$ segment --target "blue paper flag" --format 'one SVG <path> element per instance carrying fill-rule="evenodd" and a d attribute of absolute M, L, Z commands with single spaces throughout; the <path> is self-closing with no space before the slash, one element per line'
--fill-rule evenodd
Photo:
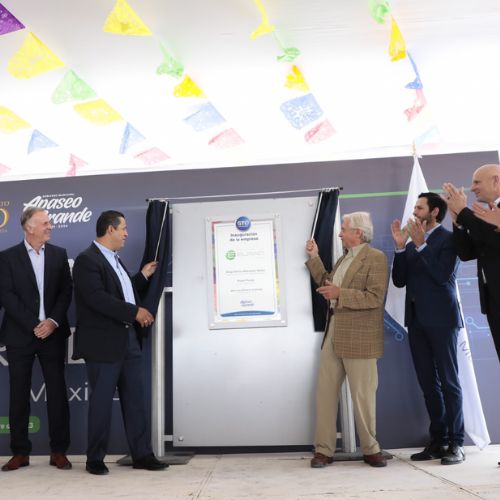
<path fill-rule="evenodd" d="M 416 77 L 413 81 L 408 83 L 405 87 L 405 88 L 417 90 L 418 89 L 422 89 L 423 87 L 417 67 L 414 61 L 409 52 L 407 52 L 407 55 L 411 63 L 415 73 Z"/>
<path fill-rule="evenodd" d="M 58 144 L 57 144 L 37 130 L 35 129 L 32 134 L 28 147 L 28 155 L 39 150 L 52 147 L 58 147 Z"/>
<path fill-rule="evenodd" d="M 293 127 L 299 129 L 313 122 L 322 116 L 324 113 L 311 93 L 307 95 L 295 98 L 285 102 L 279 107 Z"/>
<path fill-rule="evenodd" d="M 205 130 L 225 122 L 226 121 L 223 117 L 212 104 L 208 102 L 199 107 L 197 111 L 183 120 L 192 127 L 197 132 Z"/>
<path fill-rule="evenodd" d="M 131 125 L 127 123 L 125 128 L 120 147 L 119 153 L 123 154 L 127 152 L 129 148 L 138 143 L 145 140 L 145 137 L 139 132 Z"/>

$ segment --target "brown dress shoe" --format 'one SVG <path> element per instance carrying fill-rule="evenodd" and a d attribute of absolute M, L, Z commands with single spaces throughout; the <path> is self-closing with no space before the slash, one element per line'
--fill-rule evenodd
<path fill-rule="evenodd" d="M 314 468 L 321 468 L 325 467 L 325 466 L 333 463 L 333 457 L 329 457 L 321 453 L 316 452 L 311 460 L 311 467 Z"/>
<path fill-rule="evenodd" d="M 55 466 L 59 469 L 67 470 L 72 469 L 72 465 L 70 461 L 69 461 L 64 453 L 58 452 L 52 452 L 50 456 L 50 465 Z"/>
<path fill-rule="evenodd" d="M 383 456 L 381 452 L 376 453 L 368 455 L 363 455 L 363 461 L 373 467 L 385 467 L 387 464 L 386 458 Z"/>
<path fill-rule="evenodd" d="M 21 455 L 14 455 L 6 464 L 2 466 L 2 471 L 10 471 L 19 469 L 20 467 L 24 467 L 29 465 L 29 456 Z"/>

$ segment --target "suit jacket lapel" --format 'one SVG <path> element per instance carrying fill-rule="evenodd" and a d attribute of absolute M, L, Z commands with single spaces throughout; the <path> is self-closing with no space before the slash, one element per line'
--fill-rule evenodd
<path fill-rule="evenodd" d="M 353 260 L 347 271 L 344 276 L 341 286 L 344 288 L 349 286 L 354 277 L 362 266 L 367 254 L 369 247 L 367 243 L 359 252 L 357 256 Z"/>
<path fill-rule="evenodd" d="M 93 242 L 91 246 L 93 250 L 97 255 L 98 259 L 100 259 L 104 264 L 107 270 L 111 275 L 116 285 L 122 299 L 124 300 L 124 296 L 122 286 L 115 269 L 111 266 L 109 262 L 96 245 Z"/>
<path fill-rule="evenodd" d="M 433 239 L 437 238 L 440 234 L 442 230 L 442 226 L 439 226 L 430 234 L 426 240 L 426 242 L 432 242 Z"/>
<path fill-rule="evenodd" d="M 44 257 L 44 299 L 47 292 L 47 289 L 50 284 L 51 280 L 46 278 L 48 276 L 53 276 L 52 269 L 51 269 L 53 261 L 52 256 L 52 248 L 47 244 L 45 244 Z"/>
<path fill-rule="evenodd" d="M 24 268 L 32 283 L 36 290 L 37 288 L 38 290 L 35 273 L 27 250 L 24 241 L 19 245 L 19 251 L 18 253 L 22 268 Z"/>

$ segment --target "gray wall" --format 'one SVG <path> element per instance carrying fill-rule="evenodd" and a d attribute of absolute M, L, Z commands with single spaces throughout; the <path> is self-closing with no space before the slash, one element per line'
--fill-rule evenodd
<path fill-rule="evenodd" d="M 388 223 L 403 212 L 406 194 L 393 194 L 407 189 L 413 163 L 411 157 L 282 165 L 267 165 L 251 167 L 128 174 L 0 183 L 0 202 L 7 202 L 11 218 L 6 226 L 0 229 L 0 250 L 21 241 L 21 233 L 18 220 L 23 204 L 38 195 L 54 195 L 71 194 L 82 196 L 82 204 L 92 211 L 91 222 L 55 227 L 52 242 L 67 247 L 69 256 L 73 258 L 92 241 L 96 216 L 104 209 L 117 208 L 127 214 L 130 236 L 122 255 L 130 270 L 137 269 L 143 251 L 146 198 L 211 195 L 301 189 L 337 185 L 344 187 L 341 203 L 342 211 L 369 210 L 374 217 L 375 237 L 373 244 L 386 252 L 391 260 L 393 251 Z M 425 441 L 428 424 L 420 392 L 417 388 L 406 341 L 398 341 L 391 331 L 386 331 L 385 354 L 379 364 L 380 382 L 378 396 L 378 437 L 385 448 L 422 445 Z M 500 443 L 500 405 L 495 382 L 500 379 L 500 368 L 485 319 L 479 312 L 474 262 L 461 265 L 459 282 L 480 391 L 492 441 Z M 430 188 L 439 188 L 443 182 L 449 180 L 459 185 L 469 186 L 472 171 L 481 164 L 498 161 L 497 152 L 428 156 L 421 160 L 422 169 Z M 86 424 L 86 378 L 83 364 L 70 364 L 67 371 L 72 417 L 72 453 L 83 453 L 85 446 Z M 40 432 L 32 435 L 35 453 L 46 453 L 48 446 L 43 395 L 32 403 L 32 414 L 40 417 L 42 425 Z M 8 415 L 8 374 L 4 352 L 0 350 L 0 417 Z M 121 453 L 127 450 L 119 417 L 112 430 L 110 452 Z M 8 435 L 0 430 L 0 455 L 8 454 Z M 34 394 L 38 394 L 42 383 L 40 371 L 36 368 L 33 381 Z M 304 413 L 313 412 L 313 395 L 309 394 L 302 403 Z M 287 419 L 294 419 L 295 415 L 287 409 Z M 310 415 L 303 423 L 310 428 Z M 303 308 L 309 299 L 305 290 Z M 173 426 L 170 416 L 166 425 Z"/>

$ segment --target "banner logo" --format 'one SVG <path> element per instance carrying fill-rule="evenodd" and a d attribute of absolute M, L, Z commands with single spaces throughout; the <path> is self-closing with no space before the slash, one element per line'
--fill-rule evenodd
<path fill-rule="evenodd" d="M 40 428 L 40 421 L 39 417 L 35 416 L 30 416 L 28 423 L 28 433 L 35 433 L 39 432 Z M 0 416 L 0 434 L 9 434 L 10 432 L 9 418 L 6 416 Z"/>
<path fill-rule="evenodd" d="M 84 206 L 83 198 L 73 193 L 68 194 L 63 194 L 41 195 L 36 196 L 31 200 L 24 204 L 24 211 L 29 207 L 34 207 L 46 209 L 49 213 L 49 219 L 53 225 L 59 228 L 69 227 L 70 224 L 83 223 L 87 223 L 91 220 L 92 212 L 87 206 Z"/>
<path fill-rule="evenodd" d="M 2 230 L 7 224 L 9 220 L 9 213 L 6 207 L 10 205 L 10 201 L 0 201 L 0 230 Z"/>
<path fill-rule="evenodd" d="M 251 226 L 251 222 L 249 218 L 245 216 L 241 216 L 236 220 L 235 224 L 236 228 L 240 231 L 247 231 Z"/>

